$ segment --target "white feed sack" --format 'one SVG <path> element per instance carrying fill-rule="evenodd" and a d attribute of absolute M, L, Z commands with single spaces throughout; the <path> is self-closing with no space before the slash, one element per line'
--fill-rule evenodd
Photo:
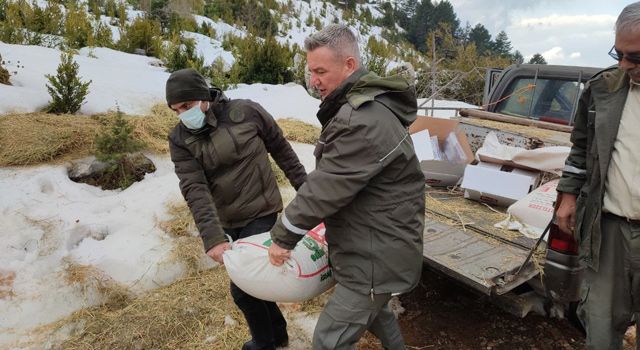
<path fill-rule="evenodd" d="M 245 292 L 259 299 L 278 302 L 301 302 L 312 298 L 324 292 L 333 286 L 335 282 L 328 260 L 328 248 L 324 237 L 325 229 L 323 223 L 306 234 L 291 253 L 290 259 L 283 265 L 278 267 L 271 264 L 268 257 L 268 250 L 272 242 L 268 232 L 241 239 L 232 243 L 232 249 L 225 252 L 223 256 L 226 269 L 232 281 Z"/>
<path fill-rule="evenodd" d="M 542 233 L 553 217 L 554 208 L 554 204 L 557 194 L 556 188 L 559 180 L 557 179 L 548 182 L 540 186 L 525 197 L 511 205 L 507 210 L 509 217 L 500 223 L 495 224 L 495 226 L 512 230 L 517 230 L 527 237 L 537 239 Z"/>

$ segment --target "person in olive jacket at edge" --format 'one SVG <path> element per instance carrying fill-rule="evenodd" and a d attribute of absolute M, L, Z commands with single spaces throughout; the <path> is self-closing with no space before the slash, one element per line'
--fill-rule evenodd
<path fill-rule="evenodd" d="M 586 348 L 595 350 L 604 349 L 612 350 L 623 349 L 623 339 L 631 322 L 636 322 L 636 339 L 640 336 L 640 214 L 640 78 L 640 1 L 627 5 L 619 15 L 615 25 L 615 42 L 608 54 L 619 63 L 597 74 L 586 84 L 575 113 L 575 122 L 571 136 L 572 146 L 561 178 L 557 187 L 558 193 L 556 216 L 558 226 L 566 235 L 572 235 L 578 241 L 580 261 L 585 268 L 580 301 L 577 313 L 586 331 Z M 636 340 L 636 348 L 640 350 L 640 341 Z"/>
<path fill-rule="evenodd" d="M 296 244 L 309 230 L 324 220 L 330 261 L 337 285 L 320 316 L 313 337 L 313 349 L 353 349 L 365 330 L 371 331 L 387 349 L 405 349 L 404 343 L 396 318 L 387 303 L 393 295 L 408 292 L 418 284 L 421 275 L 425 202 L 424 190 L 425 182 L 407 127 L 416 119 L 417 106 L 415 87 L 401 76 L 380 77 L 361 68 L 357 39 L 348 27 L 343 25 L 330 25 L 305 40 L 308 66 L 311 73 L 310 83 L 317 89 L 322 97 L 318 118 L 323 126 L 315 151 L 316 169 L 308 177 L 271 231 L 273 242 L 269 250 L 270 261 L 276 266 L 283 264 Z"/>
<path fill-rule="evenodd" d="M 269 153 L 283 171 L 294 188 L 298 189 L 306 180 L 306 173 L 304 168 L 272 116 L 256 103 L 249 100 L 227 98 L 220 89 L 210 88 L 203 77 L 193 69 L 182 69 L 171 74 L 166 84 L 166 97 L 169 107 L 179 114 L 180 121 L 169 134 L 170 153 L 178 177 L 181 191 L 191 211 L 208 255 L 219 263 L 223 263 L 222 253 L 230 247 L 225 234 L 235 240 L 270 230 L 283 206 L 281 196 L 268 157 Z M 265 350 L 288 345 L 288 337 L 285 319 L 276 304 L 251 297 L 232 283 L 230 289 L 235 303 L 243 313 L 249 326 L 252 339 L 243 345 L 242 350 Z"/>

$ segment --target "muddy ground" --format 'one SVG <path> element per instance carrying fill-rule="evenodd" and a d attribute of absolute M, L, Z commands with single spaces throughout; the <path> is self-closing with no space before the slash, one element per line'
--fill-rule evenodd
<path fill-rule="evenodd" d="M 475 293 L 440 274 L 426 269 L 423 273 L 421 284 L 412 292 L 400 298 L 405 312 L 399 316 L 399 320 L 406 344 L 408 349 L 481 349 L 528 350 L 585 349 L 584 337 L 580 331 L 566 320 L 552 319 L 530 313 L 526 318 L 519 318 L 505 312 L 488 302 L 486 297 Z M 367 334 L 359 343 L 358 350 L 382 349 L 380 345 L 371 334 Z M 636 348 L 626 344 L 625 349 Z"/>

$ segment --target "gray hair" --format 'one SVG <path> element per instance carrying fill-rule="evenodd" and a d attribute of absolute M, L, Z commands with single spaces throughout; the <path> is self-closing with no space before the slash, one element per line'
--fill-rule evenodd
<path fill-rule="evenodd" d="M 640 1 L 633 3 L 626 6 L 619 15 L 615 25 L 615 32 L 618 33 L 625 31 L 631 31 L 635 30 L 640 29 Z"/>
<path fill-rule="evenodd" d="M 355 58 L 359 67 L 361 62 L 358 41 L 356 37 L 349 27 L 343 24 L 332 24 L 306 38 L 304 43 L 306 51 L 312 51 L 320 47 L 327 47 L 337 54 L 338 58 L 345 58 L 350 56 Z"/>

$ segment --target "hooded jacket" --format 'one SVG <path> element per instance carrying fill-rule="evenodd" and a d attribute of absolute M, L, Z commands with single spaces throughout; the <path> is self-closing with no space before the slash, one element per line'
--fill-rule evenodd
<path fill-rule="evenodd" d="M 226 241 L 223 228 L 232 228 L 243 227 L 253 220 L 282 210 L 282 200 L 268 156 L 269 153 L 296 189 L 305 181 L 306 173 L 298 158 L 273 118 L 258 104 L 249 100 L 229 100 L 219 89 L 210 89 L 212 103 L 207 111 L 205 124 L 201 129 L 191 130 L 180 123 L 169 133 L 169 141 L 171 158 L 175 165 L 175 171 L 180 181 L 180 189 L 189 206 L 204 244 L 205 251 L 218 244 Z"/>
<path fill-rule="evenodd" d="M 332 270 L 338 283 L 363 294 L 408 292 L 418 283 L 422 265 L 423 237 L 425 202 L 424 195 L 424 179 L 407 128 L 416 118 L 417 106 L 415 88 L 400 77 L 383 78 L 360 69 L 346 79 L 322 104 L 318 117 L 324 126 L 315 149 L 316 167 L 271 231 L 272 240 L 283 248 L 292 249 L 308 230 L 324 220 Z"/>

